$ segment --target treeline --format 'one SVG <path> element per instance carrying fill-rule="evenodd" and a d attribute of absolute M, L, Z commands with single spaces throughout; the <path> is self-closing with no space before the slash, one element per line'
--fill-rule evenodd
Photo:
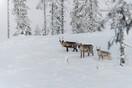
<path fill-rule="evenodd" d="M 29 8 L 26 3 L 27 3 L 27 0 L 13 0 L 13 6 L 14 4 L 13 12 L 12 10 L 14 17 L 15 15 L 16 25 L 17 25 L 16 28 L 17 29 L 15 33 L 14 32 L 14 36 L 16 36 L 20 34 L 29 35 L 33 34 L 38 35 L 44 35 L 44 36 L 49 34 L 53 35 L 60 34 L 65 34 L 63 33 L 67 30 L 64 29 L 65 17 L 65 8 L 67 8 L 64 3 L 67 1 L 65 0 L 41 0 L 37 1 L 39 2 L 37 6 L 36 5 L 36 9 L 40 9 L 42 10 L 44 14 L 43 15 L 44 23 L 41 24 L 45 25 L 42 27 L 44 28 L 40 30 L 38 26 L 36 28 L 34 32 L 36 33 L 31 33 L 30 20 L 28 17 L 28 12 Z M 70 11 L 71 19 L 72 19 L 70 23 L 69 23 L 72 27 L 72 29 L 71 29 L 73 33 L 80 33 L 93 32 L 97 31 L 97 29 L 98 25 L 101 20 L 101 14 L 98 9 L 99 9 L 97 0 L 73 0 L 73 4 L 74 8 L 73 7 L 71 13 Z M 50 13 L 50 21 L 48 20 L 47 22 L 47 13 Z M 48 12 L 45 11 L 48 9 L 49 9 L 48 7 L 47 9 L 47 4 L 50 9 L 50 11 Z M 48 27 L 47 24 L 50 24 Z"/>

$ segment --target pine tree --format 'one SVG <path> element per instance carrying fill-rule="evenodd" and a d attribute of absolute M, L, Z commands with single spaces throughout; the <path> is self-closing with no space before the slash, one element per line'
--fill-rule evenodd
<path fill-rule="evenodd" d="M 79 14 L 79 1 L 77 0 L 75 0 L 73 1 L 74 5 L 73 3 L 74 7 L 72 13 L 71 11 L 71 15 L 72 21 L 71 19 L 72 32 L 75 33 L 80 33 L 81 31 L 81 23 L 83 23 L 79 21 L 81 21 Z"/>
<path fill-rule="evenodd" d="M 46 4 L 48 0 L 40 0 L 38 6 L 35 8 L 40 9 L 44 11 L 43 13 L 44 19 L 44 27 L 42 31 L 42 35 L 47 35 L 47 22 L 46 9 Z"/>
<path fill-rule="evenodd" d="M 92 32 L 97 31 L 98 25 L 101 19 L 101 15 L 98 10 L 98 4 L 97 0 L 86 0 L 82 2 L 78 0 L 74 0 L 74 6 L 75 6 L 71 14 L 72 19 L 71 23 L 72 27 L 72 31 L 75 33 L 79 33 Z"/>
<path fill-rule="evenodd" d="M 61 34 L 61 9 L 59 3 L 57 3 L 57 2 L 53 0 L 51 3 L 51 12 L 50 10 L 51 14 L 51 33 L 52 35 Z"/>
<path fill-rule="evenodd" d="M 84 28 L 88 29 L 87 32 L 93 32 L 97 31 L 99 22 L 101 21 L 101 13 L 99 13 L 98 9 L 99 11 L 99 9 L 97 0 L 85 0 L 85 14 L 84 12 L 85 16 L 85 20 L 84 18 L 85 24 L 86 27 Z"/>
<path fill-rule="evenodd" d="M 115 36 L 113 38 L 112 37 L 108 43 L 108 48 L 109 50 L 114 43 L 119 43 L 120 47 L 120 65 L 122 66 L 124 65 L 126 60 L 124 59 L 126 59 L 125 56 L 125 51 L 124 36 L 124 32 L 126 31 L 128 35 L 130 29 L 132 26 L 132 20 L 130 11 L 129 4 L 128 4 L 123 0 L 118 0 L 116 5 L 109 13 L 106 18 L 107 19 L 105 19 L 101 22 L 101 26 L 105 26 L 102 24 L 104 24 L 109 20 L 111 19 L 112 21 L 111 25 L 111 29 L 114 29 L 115 31 Z"/>
<path fill-rule="evenodd" d="M 72 32 L 75 33 L 85 33 L 86 30 L 85 25 L 84 17 L 85 17 L 83 12 L 84 10 L 84 3 L 82 1 L 78 0 L 74 0 L 74 7 L 72 12 L 71 13 L 72 22 L 71 20 Z"/>
<path fill-rule="evenodd" d="M 17 31 L 15 32 L 14 36 L 21 34 L 27 35 L 31 35 L 30 21 L 28 17 L 28 16 L 27 12 L 28 14 L 27 10 L 29 9 L 27 5 L 26 4 L 26 0 L 13 0 L 14 6 L 13 11 L 13 15 L 15 15 L 16 19 L 17 26 L 16 27 Z"/>
<path fill-rule="evenodd" d="M 37 24 L 35 31 L 34 30 L 35 34 L 36 35 L 41 35 L 41 31 L 38 26 Z"/>
<path fill-rule="evenodd" d="M 44 35 L 48 33 L 46 33 L 47 31 L 47 26 L 46 28 L 47 22 L 46 18 L 47 20 L 46 15 L 46 5 L 48 4 L 44 4 L 50 1 L 52 3 L 50 4 L 51 8 L 50 12 L 51 14 L 51 27 L 50 25 L 51 33 L 52 35 L 57 34 L 63 34 L 64 32 L 64 0 L 40 0 L 39 5 L 38 3 L 37 9 L 45 9 L 44 12 L 44 26 L 43 33 Z"/>

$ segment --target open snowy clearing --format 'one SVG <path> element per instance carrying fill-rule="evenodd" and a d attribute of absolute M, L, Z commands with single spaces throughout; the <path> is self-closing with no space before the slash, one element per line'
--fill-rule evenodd
<path fill-rule="evenodd" d="M 98 32 L 90 34 L 91 33 L 79 34 L 74 34 L 70 35 L 70 34 L 51 36 L 42 37 L 44 36 L 31 36 L 25 37 L 27 36 L 21 36 L 5 41 L 1 41 L 0 44 L 0 58 L 0 88 L 131 88 L 132 86 L 132 59 L 131 61 L 132 56 L 131 52 L 132 48 L 126 48 L 127 50 L 127 61 L 125 66 L 123 67 L 122 67 L 118 64 L 120 63 L 119 56 L 119 48 L 116 44 L 112 47 L 110 51 L 112 54 L 112 60 L 98 60 L 98 57 L 96 51 L 96 46 L 98 47 L 100 46 L 102 50 L 107 50 L 107 42 L 113 34 L 111 33 L 112 31 L 106 32 Z M 94 52 L 95 56 L 89 56 L 85 55 L 85 58 L 80 58 L 80 53 L 78 52 L 72 52 L 71 48 L 69 52 L 66 52 L 66 49 L 60 45 L 59 41 L 59 37 L 60 37 L 64 36 L 64 40 L 71 41 L 76 41 L 80 43 L 93 44 L 94 46 Z M 131 42 L 132 37 L 127 35 L 126 40 L 126 42 L 132 44 L 132 40 Z M 130 32 L 130 36 L 132 33 L 132 32 Z"/>

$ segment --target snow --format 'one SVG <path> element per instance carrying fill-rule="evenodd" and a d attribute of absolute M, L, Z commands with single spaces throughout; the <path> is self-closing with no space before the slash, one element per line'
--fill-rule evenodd
<path fill-rule="evenodd" d="M 112 47 L 110 51 L 108 51 L 112 53 L 112 60 L 105 59 L 103 60 L 98 60 L 97 52 L 96 51 L 96 47 L 100 46 L 102 50 L 106 50 L 107 52 L 107 42 L 113 34 L 111 29 L 111 31 L 98 32 L 94 33 L 73 34 L 69 34 L 50 36 L 50 35 L 45 37 L 43 36 L 21 36 L 15 37 L 9 40 L 1 41 L 0 42 L 0 58 L 0 88 L 131 88 L 132 84 L 132 78 L 131 80 L 132 74 L 132 67 L 131 62 L 132 62 L 131 58 L 132 58 L 131 52 L 132 48 L 127 48 L 127 61 L 125 66 L 123 67 L 120 66 L 119 53 L 119 48 L 116 44 Z M 71 41 L 76 41 L 80 43 L 91 44 L 95 45 L 94 46 L 94 52 L 95 56 L 89 56 L 85 55 L 85 58 L 80 58 L 80 53 L 78 52 L 72 52 L 71 48 L 69 52 L 66 52 L 66 50 L 59 42 L 59 37 L 61 38 L 63 35 L 64 39 L 64 40 Z M 126 36 L 126 41 L 132 44 L 132 41 L 130 41 L 132 37 L 130 36 Z M 131 36 L 131 31 L 130 34 Z"/>

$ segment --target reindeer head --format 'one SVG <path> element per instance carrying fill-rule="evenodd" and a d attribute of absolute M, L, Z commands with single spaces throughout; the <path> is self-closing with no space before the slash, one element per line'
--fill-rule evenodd
<path fill-rule="evenodd" d="M 78 43 L 78 48 L 81 48 L 79 47 L 83 44 L 82 43 Z"/>
<path fill-rule="evenodd" d="M 98 48 L 96 47 L 97 52 L 98 51 L 101 51 L 100 47 Z"/>
<path fill-rule="evenodd" d="M 59 41 L 61 44 L 62 46 L 64 43 L 64 38 L 62 36 L 62 40 L 59 36 Z"/>

